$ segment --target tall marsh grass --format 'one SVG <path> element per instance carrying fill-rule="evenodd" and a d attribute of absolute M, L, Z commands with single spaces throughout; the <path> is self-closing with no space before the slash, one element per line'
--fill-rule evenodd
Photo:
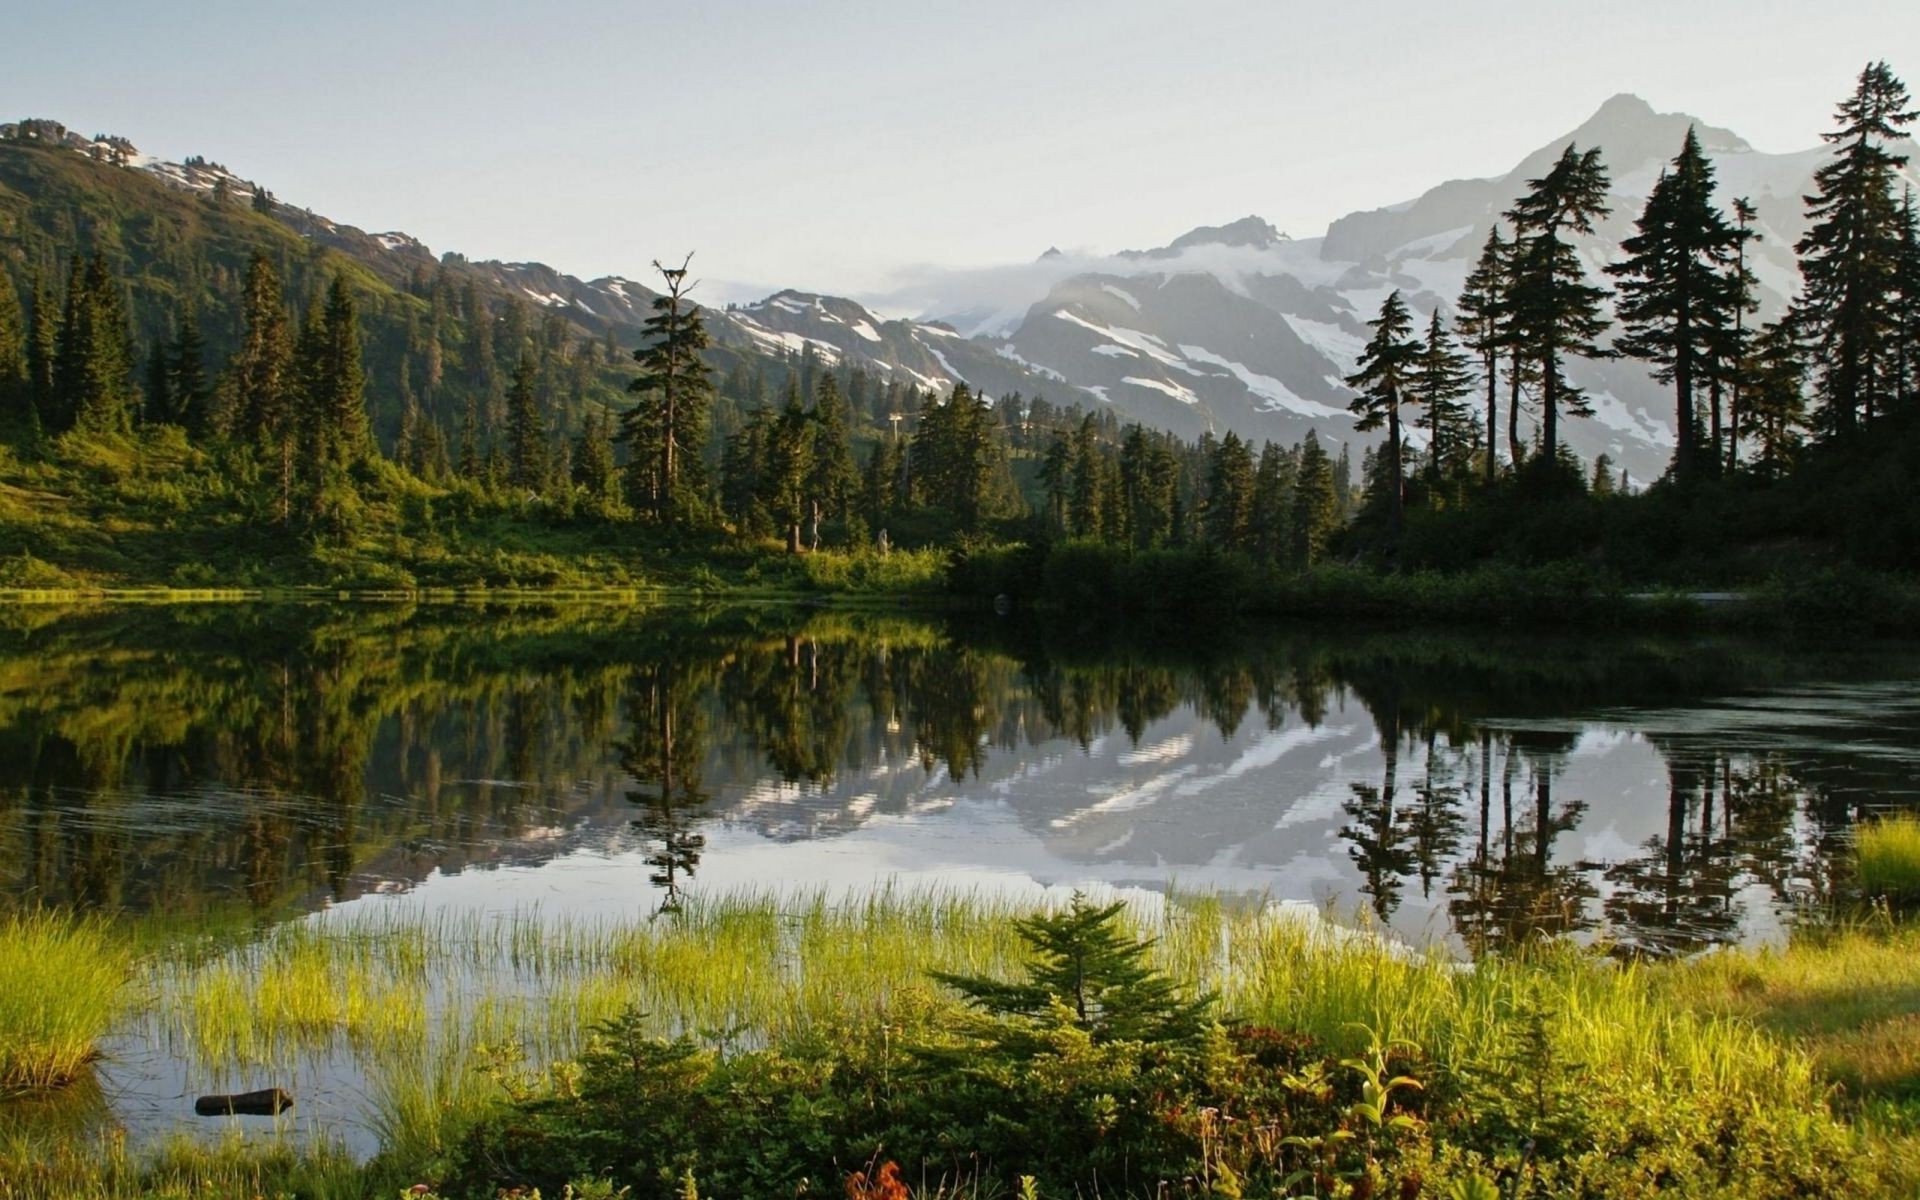
<path fill-rule="evenodd" d="M 1870 897 L 1885 897 L 1903 902 L 1920 901 L 1920 816 L 1902 813 L 1859 825 L 1856 836 L 1857 875 L 1860 886 Z"/>
<path fill-rule="evenodd" d="M 59 1087 L 80 1077 L 97 1055 L 97 1046 L 124 1009 L 132 964 L 130 955 L 101 920 L 31 912 L 0 916 L 0 1098 Z"/>

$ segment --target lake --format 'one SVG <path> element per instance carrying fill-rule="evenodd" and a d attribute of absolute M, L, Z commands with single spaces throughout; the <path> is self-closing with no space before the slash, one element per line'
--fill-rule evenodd
<path fill-rule="evenodd" d="M 1661 954 L 1778 936 L 1795 907 L 1828 893 L 1852 824 L 1864 811 L 1920 803 L 1920 655 L 1906 648 L 1820 649 L 1710 639 L 1185 628 L 1126 634 L 1014 620 L 681 603 L 651 606 L 304 604 L 13 608 L 0 628 L 0 892 L 8 901 L 223 923 L 267 923 L 322 909 L 390 904 L 469 912 L 656 914 L 701 891 L 855 889 L 928 883 L 1022 895 L 1085 886 L 1311 904 L 1343 920 L 1364 912 L 1404 938 L 1470 951 L 1545 931 Z"/>

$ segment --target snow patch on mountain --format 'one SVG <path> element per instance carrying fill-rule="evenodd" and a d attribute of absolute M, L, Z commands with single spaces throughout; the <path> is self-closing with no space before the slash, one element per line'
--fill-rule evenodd
<path fill-rule="evenodd" d="M 1120 382 L 1161 392 L 1187 405 L 1197 405 L 1200 399 L 1191 389 L 1169 381 L 1133 376 L 1124 376 Z"/>
<path fill-rule="evenodd" d="M 1252 393 L 1266 401 L 1265 410 L 1291 412 L 1305 417 L 1345 419 L 1351 415 L 1346 411 L 1300 397 L 1278 379 L 1254 371 L 1242 364 L 1214 354 L 1202 347 L 1182 344 L 1179 350 L 1192 361 L 1224 368 Z"/>

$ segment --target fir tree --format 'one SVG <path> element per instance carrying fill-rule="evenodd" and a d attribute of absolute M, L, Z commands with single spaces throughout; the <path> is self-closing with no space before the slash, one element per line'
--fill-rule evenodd
<path fill-rule="evenodd" d="M 146 380 L 143 419 L 148 424 L 177 424 L 177 415 L 173 401 L 171 376 L 166 346 L 157 342 L 150 347 L 146 365 Z"/>
<path fill-rule="evenodd" d="M 1511 249 L 1496 224 L 1489 232 L 1476 265 L 1467 278 L 1458 301 L 1460 331 L 1479 359 L 1486 390 L 1485 480 L 1491 486 L 1498 472 L 1498 362 L 1503 347 L 1508 284 L 1511 270 Z"/>
<path fill-rule="evenodd" d="M 1249 547 L 1251 537 L 1255 484 L 1254 462 L 1250 450 L 1235 432 L 1229 431 L 1216 448 L 1208 465 L 1207 490 L 1203 519 L 1208 542 L 1226 550 L 1243 550 Z"/>
<path fill-rule="evenodd" d="M 1017 920 L 1014 927 L 1033 955 L 1024 984 L 938 972 L 934 977 L 957 990 L 984 1013 L 1014 1023 L 1002 1034 L 1002 1048 L 1021 1055 L 1032 1051 L 1024 1031 L 1053 1024 L 1059 1012 L 1098 1043 L 1122 1041 L 1163 1044 L 1193 1041 L 1206 1029 L 1215 997 L 1209 994 L 1184 999 L 1174 983 L 1145 965 L 1153 942 L 1133 939 L 1120 924 L 1124 901 L 1096 907 L 1076 892 L 1067 911 Z"/>
<path fill-rule="evenodd" d="M 1636 224 L 1637 233 L 1622 242 L 1628 257 L 1606 269 L 1621 282 L 1616 311 L 1627 331 L 1615 341 L 1619 352 L 1656 364 L 1655 378 L 1674 385 L 1676 442 L 1673 476 L 1682 483 L 1695 479 L 1704 457 L 1695 397 L 1696 386 L 1706 372 L 1722 330 L 1733 328 L 1735 307 L 1745 299 L 1734 272 L 1741 235 L 1718 210 L 1713 199 L 1714 171 L 1690 126 L 1679 153 L 1657 181 Z"/>
<path fill-rule="evenodd" d="M 810 514 L 811 495 L 809 489 L 814 453 L 813 422 L 800 397 L 798 373 L 790 377 L 788 400 L 784 408 L 771 425 L 768 441 L 764 487 L 767 504 L 785 540 L 788 553 L 799 554 L 806 546 L 801 532 Z"/>
<path fill-rule="evenodd" d="M 1748 243 L 1759 240 L 1759 235 L 1752 227 L 1758 211 L 1746 197 L 1733 200 L 1735 219 L 1735 261 L 1731 280 L 1733 324 L 1715 343 L 1713 354 L 1715 386 L 1724 381 L 1729 399 L 1725 467 L 1729 473 L 1738 467 L 1742 420 L 1741 408 L 1746 369 L 1751 350 L 1751 336 L 1746 324 L 1746 317 L 1759 307 L 1755 291 L 1758 279 L 1748 267 L 1747 252 Z"/>
<path fill-rule="evenodd" d="M 302 375 L 306 388 L 305 404 L 308 427 L 308 448 L 314 468 L 347 466 L 363 457 L 371 447 L 365 396 L 365 378 L 355 305 L 343 276 L 336 275 L 330 283 L 316 322 L 310 314 L 309 327 L 303 331 L 305 358 Z"/>
<path fill-rule="evenodd" d="M 1177 465 L 1162 436 L 1151 433 L 1137 423 L 1129 427 L 1119 454 L 1118 472 L 1126 523 L 1134 546 L 1143 550 L 1167 544 L 1172 539 L 1177 479 Z"/>
<path fill-rule="evenodd" d="M 1471 456 L 1473 437 L 1472 422 L 1462 401 L 1472 388 L 1471 359 L 1458 350 L 1437 309 L 1431 316 L 1428 331 L 1413 360 L 1408 381 L 1411 399 L 1422 409 L 1421 422 L 1429 438 L 1429 473 L 1437 479 L 1441 475 L 1443 464 L 1463 463 Z"/>
<path fill-rule="evenodd" d="M 681 522 L 695 505 L 688 480 L 698 472 L 698 462 L 689 462 L 706 440 L 708 410 L 715 390 L 703 355 L 710 342 L 699 309 L 686 298 L 695 285 L 686 279 L 690 254 L 678 269 L 654 264 L 667 284 L 665 293 L 655 298 L 644 331 L 649 343 L 633 353 L 642 370 L 629 389 L 641 399 L 623 418 L 622 437 L 631 447 L 630 471 L 637 483 L 629 491 L 644 502 L 656 521 L 669 528 Z"/>
<path fill-rule="evenodd" d="M 1859 83 L 1833 116 L 1840 128 L 1821 137 L 1840 151 L 1813 175 L 1815 195 L 1806 197 L 1810 228 L 1795 248 L 1801 257 L 1802 298 L 1795 306 L 1795 323 L 1818 350 L 1821 430 L 1835 437 L 1872 418 L 1877 401 L 1885 400 L 1885 376 L 1899 235 L 1899 214 L 1893 200 L 1893 179 L 1908 160 L 1886 149 L 1915 118 L 1908 106 L 1907 88 L 1881 60 L 1861 70 Z"/>
<path fill-rule="evenodd" d="M 1294 464 L 1290 455 L 1276 443 L 1268 442 L 1263 445 L 1255 472 L 1252 516 L 1254 553 L 1265 562 L 1283 559 L 1286 552 L 1293 486 Z"/>
<path fill-rule="evenodd" d="M 1047 510 L 1053 527 L 1058 530 L 1067 529 L 1067 502 L 1072 489 L 1073 447 L 1067 439 L 1055 432 L 1043 456 L 1038 476 L 1047 504 Z"/>
<path fill-rule="evenodd" d="M 573 481 L 604 513 L 615 498 L 616 468 L 612 444 L 611 422 L 597 405 L 589 411 L 578 435 L 572 459 Z"/>
<path fill-rule="evenodd" d="M 1331 461 L 1319 443 L 1316 432 L 1310 429 L 1301 446 L 1290 524 L 1291 553 L 1294 564 L 1301 568 L 1309 568 L 1319 561 L 1337 524 L 1337 506 Z"/>
<path fill-rule="evenodd" d="M 1588 283 L 1580 255 L 1564 234 L 1592 234 L 1595 221 L 1610 213 L 1604 202 L 1609 182 L 1597 148 L 1581 153 L 1570 143 L 1546 175 L 1528 182 L 1528 191 L 1505 216 L 1515 226 L 1515 263 L 1509 302 L 1511 333 L 1540 369 L 1542 424 L 1542 462 L 1551 465 L 1559 463 L 1558 418 L 1562 402 L 1576 415 L 1587 412 L 1582 397 L 1565 383 L 1561 368 L 1566 357 L 1607 357 L 1595 341 L 1609 324 L 1602 310 L 1607 290 Z"/>
<path fill-rule="evenodd" d="M 536 365 L 531 351 L 523 350 L 517 361 L 508 394 L 508 422 L 507 427 L 509 480 L 515 488 L 527 492 L 537 492 L 546 478 L 546 430 L 541 408 Z"/>
<path fill-rule="evenodd" d="M 184 426 L 191 437 L 203 440 L 215 434 L 214 392 L 207 375 L 204 344 L 197 319 L 192 309 L 188 308 L 181 315 L 179 329 L 166 360 L 171 408 L 171 419 Z"/>
<path fill-rule="evenodd" d="M 814 444 L 808 483 L 809 494 L 829 519 L 847 523 L 856 515 L 852 501 L 859 479 L 854 465 L 848 429 L 847 402 L 833 373 L 820 374 L 814 393 L 812 435 Z"/>
<path fill-rule="evenodd" d="M 1894 376 L 1897 396 L 1909 403 L 1920 401 L 1920 213 L 1913 190 L 1909 187 L 1904 191 L 1899 220 L 1899 236 L 1895 277 L 1896 300 L 1894 330 L 1895 360 Z"/>
<path fill-rule="evenodd" d="M 25 348 L 27 379 L 27 398 L 32 410 L 30 424 L 50 423 L 55 403 L 55 379 L 59 323 L 56 304 L 43 276 L 36 270 L 30 290 L 31 303 Z"/>
<path fill-rule="evenodd" d="M 1795 310 L 1796 325 L 1817 349 L 1821 428 L 1827 435 L 1843 435 L 1870 418 L 1886 398 L 1899 234 L 1899 214 L 1892 190 L 1896 172 L 1908 161 L 1887 148 L 1915 118 L 1905 86 L 1882 61 L 1863 69 L 1854 92 L 1836 111 L 1837 130 L 1823 135 L 1825 142 L 1839 148 L 1836 157 L 1814 172 L 1816 194 L 1805 198 L 1810 227 L 1796 248 L 1801 257 L 1803 291 Z"/>
<path fill-rule="evenodd" d="M 1355 372 L 1346 377 L 1346 383 L 1360 392 L 1348 408 L 1359 417 L 1354 429 L 1365 432 L 1387 427 L 1387 493 L 1390 533 L 1397 539 L 1404 525 L 1401 406 L 1414 400 L 1410 392 L 1416 374 L 1421 345 L 1412 338 L 1412 318 L 1397 289 L 1384 300 L 1379 316 L 1368 324 L 1375 332 L 1363 349 Z"/>
<path fill-rule="evenodd" d="M 25 422 L 34 409 L 29 371 L 28 334 L 26 323 L 11 281 L 0 271 L 0 419 Z"/>
<path fill-rule="evenodd" d="M 1792 465 L 1800 452 L 1806 412 L 1805 381 L 1806 369 L 1801 354 L 1800 337 L 1789 318 L 1764 327 L 1757 336 L 1745 373 L 1746 377 L 1739 435 L 1753 440 L 1758 451 L 1752 469 L 1763 478 L 1780 478 Z"/>
<path fill-rule="evenodd" d="M 1103 536 L 1103 511 L 1100 501 L 1104 471 L 1106 464 L 1099 438 L 1098 422 L 1094 414 L 1089 413 L 1074 432 L 1071 441 L 1072 452 L 1068 504 L 1068 527 L 1072 536 L 1097 540 Z"/>
<path fill-rule="evenodd" d="M 225 369 L 226 385 L 237 433 L 266 456 L 276 475 L 278 520 L 283 526 L 290 522 L 299 432 L 295 406 L 297 379 L 286 310 L 277 273 L 266 256 L 256 253 L 249 260 L 242 301 L 243 326 L 240 344 Z"/>
<path fill-rule="evenodd" d="M 113 279 L 102 256 L 97 255 L 83 264 L 78 258 L 73 261 L 64 316 L 57 336 L 53 376 L 54 394 L 50 427 L 60 429 L 76 428 L 92 432 L 120 432 L 130 427 L 135 392 L 132 382 L 133 355 L 127 341 L 128 325 L 118 283 Z"/>

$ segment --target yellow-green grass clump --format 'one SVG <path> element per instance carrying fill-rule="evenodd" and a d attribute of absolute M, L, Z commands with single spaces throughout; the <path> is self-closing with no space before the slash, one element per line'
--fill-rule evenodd
<path fill-rule="evenodd" d="M 55 913 L 35 912 L 0 916 L 0 1098 L 58 1088 L 78 1078 L 98 1055 L 97 1044 L 122 1012 L 132 968 L 132 955 L 102 921 Z"/>
<path fill-rule="evenodd" d="M 1906 902 L 1920 900 L 1920 816 L 1901 814 L 1862 824 L 1857 831 L 1857 878 L 1866 895 Z"/>
<path fill-rule="evenodd" d="M 1685 1008 L 1743 1020 L 1807 1052 L 1825 1077 L 1841 1084 L 1852 1099 L 1920 1100 L 1920 965 L 1920 928 L 1904 923 L 1885 928 L 1876 922 L 1864 926 L 1804 929 L 1787 947 L 1716 953 L 1665 966 L 1656 975 L 1661 994 Z"/>

